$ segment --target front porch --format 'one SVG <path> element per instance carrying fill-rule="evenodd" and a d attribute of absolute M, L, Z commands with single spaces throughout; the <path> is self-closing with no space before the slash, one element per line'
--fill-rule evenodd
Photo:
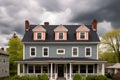
<path fill-rule="evenodd" d="M 51 80 L 55 80 L 59 77 L 63 77 L 67 79 L 65 80 L 72 80 L 73 76 L 77 73 L 79 73 L 84 76 L 91 75 L 104 75 L 104 63 L 91 62 L 87 63 L 89 62 L 35 62 L 37 63 L 28 62 L 30 63 L 26 62 L 28 63 L 18 63 L 18 67 L 17 72 L 18 70 L 18 75 L 22 76 L 26 75 L 30 76 L 32 75 L 39 76 L 43 74 L 41 73 L 46 73 L 50 79 Z M 23 72 L 20 72 L 20 65 L 22 64 L 23 66 Z M 100 71 L 99 67 L 101 64 L 102 68 Z"/>

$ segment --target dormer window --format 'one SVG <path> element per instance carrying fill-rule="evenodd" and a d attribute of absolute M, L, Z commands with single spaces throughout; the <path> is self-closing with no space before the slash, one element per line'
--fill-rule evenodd
<path fill-rule="evenodd" d="M 85 39 L 85 32 L 80 32 L 80 37 L 81 39 Z"/>
<path fill-rule="evenodd" d="M 62 40 L 63 40 L 63 32 L 59 32 L 59 39 Z"/>
<path fill-rule="evenodd" d="M 42 33 L 38 32 L 37 35 L 37 39 L 42 39 Z"/>
<path fill-rule="evenodd" d="M 34 35 L 33 39 L 36 40 L 45 40 L 46 38 L 46 29 L 43 27 L 39 25 L 37 26 L 32 30 L 33 32 L 33 37 Z"/>
<path fill-rule="evenodd" d="M 62 25 L 60 25 L 54 29 L 55 35 L 55 40 L 67 40 L 67 35 L 68 29 Z"/>
<path fill-rule="evenodd" d="M 76 39 L 79 40 L 88 40 L 89 38 L 89 31 L 90 31 L 88 27 L 84 25 L 82 25 L 76 29 Z"/>

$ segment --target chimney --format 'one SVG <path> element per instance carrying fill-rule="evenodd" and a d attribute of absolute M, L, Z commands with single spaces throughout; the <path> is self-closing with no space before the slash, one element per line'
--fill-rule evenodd
<path fill-rule="evenodd" d="M 92 27 L 93 31 L 97 31 L 97 20 L 94 19 L 92 23 Z"/>
<path fill-rule="evenodd" d="M 29 22 L 27 19 L 25 22 L 25 31 L 28 31 L 30 27 Z"/>
<path fill-rule="evenodd" d="M 2 51 L 4 51 L 4 48 L 1 48 Z"/>
<path fill-rule="evenodd" d="M 44 22 L 44 25 L 47 26 L 49 25 L 49 22 Z"/>

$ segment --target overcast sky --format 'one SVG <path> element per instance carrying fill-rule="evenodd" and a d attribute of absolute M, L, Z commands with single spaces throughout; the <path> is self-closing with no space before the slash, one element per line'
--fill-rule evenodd
<path fill-rule="evenodd" d="M 114 29 L 116 29 L 120 28 L 120 0 L 0 0 L 0 46 L 2 47 L 7 46 L 7 43 L 8 41 L 11 37 L 14 32 L 16 32 L 22 39 L 22 37 L 24 34 L 24 22 L 25 20 L 29 20 L 30 22 L 30 24 L 42 24 L 46 21 L 50 22 L 50 24 L 89 24 L 87 25 L 91 24 L 92 20 L 95 19 L 98 21 L 98 32 L 99 36 L 101 36 L 105 34 L 105 33 Z"/>

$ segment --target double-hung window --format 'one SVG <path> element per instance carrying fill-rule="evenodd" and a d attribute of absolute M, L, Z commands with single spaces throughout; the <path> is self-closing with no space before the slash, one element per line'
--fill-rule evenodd
<path fill-rule="evenodd" d="M 36 48 L 34 47 L 30 47 L 30 56 L 36 56 Z"/>
<path fill-rule="evenodd" d="M 37 34 L 37 39 L 42 39 L 42 34 L 43 33 L 39 32 Z"/>
<path fill-rule="evenodd" d="M 80 37 L 81 39 L 85 39 L 85 32 L 80 32 Z"/>
<path fill-rule="evenodd" d="M 59 32 L 59 40 L 63 40 L 63 32 Z"/>
<path fill-rule="evenodd" d="M 92 55 L 92 51 L 91 47 L 86 47 L 85 50 L 85 55 L 86 57 L 90 57 Z"/>
<path fill-rule="evenodd" d="M 73 57 L 77 57 L 78 55 L 78 47 L 73 47 L 72 50 L 72 55 Z"/>
<path fill-rule="evenodd" d="M 43 57 L 48 57 L 49 55 L 49 48 L 47 47 L 43 47 L 42 51 L 43 55 Z"/>

